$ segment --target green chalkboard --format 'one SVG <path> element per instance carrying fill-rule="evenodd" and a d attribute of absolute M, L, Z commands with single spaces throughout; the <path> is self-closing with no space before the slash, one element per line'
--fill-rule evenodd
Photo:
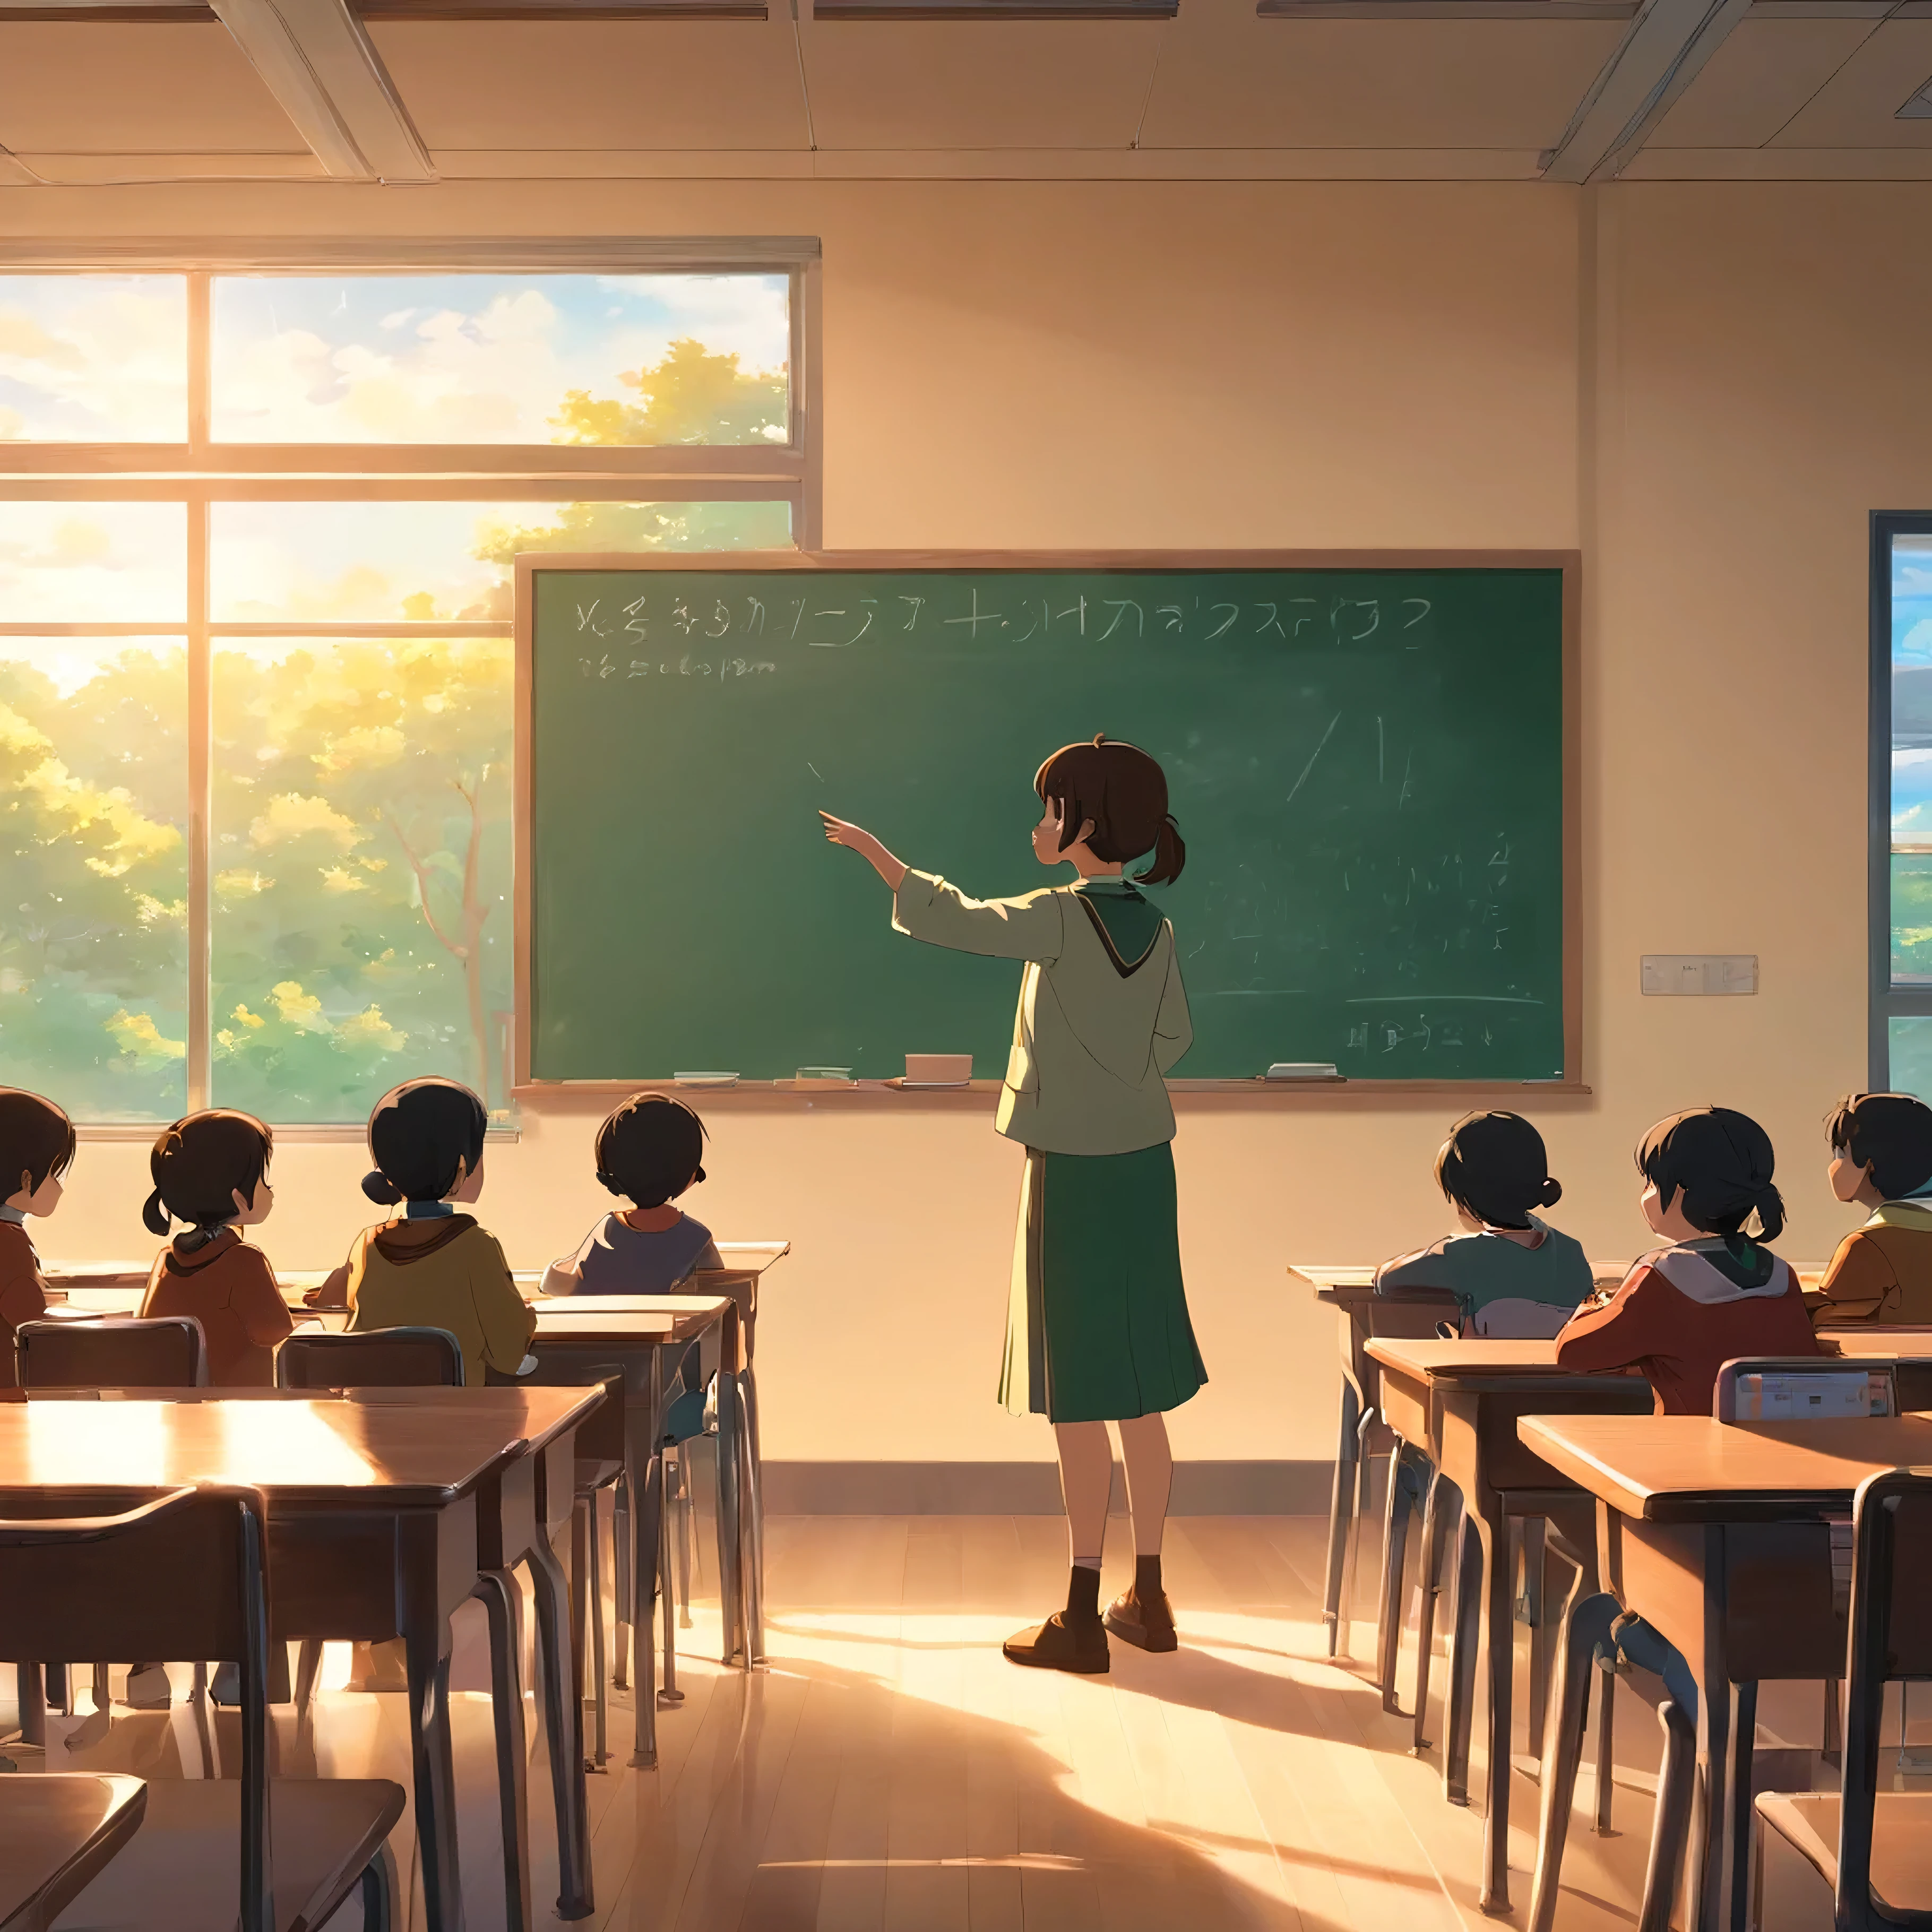
<path fill-rule="evenodd" d="M 1276 1060 L 1334 1061 L 1351 1080 L 1556 1081 L 1578 1077 L 1565 1060 L 1565 558 L 1169 562 L 760 556 L 529 558 L 520 566 L 520 992 L 524 1077 L 532 1082 L 648 1080 L 695 1068 L 776 1079 L 808 1065 L 850 1066 L 861 1078 L 900 1074 L 907 1052 L 972 1052 L 979 1077 L 1004 1071 L 1019 968 L 918 945 L 891 932 L 889 895 L 862 860 L 824 844 L 814 807 L 862 822 L 904 860 L 984 898 L 1022 893 L 1051 881 L 1029 850 L 1035 767 L 1056 746 L 1102 731 L 1144 746 L 1163 763 L 1189 856 L 1184 878 L 1158 894 L 1175 925 L 1196 1036 L 1174 1077 L 1251 1078 Z"/>

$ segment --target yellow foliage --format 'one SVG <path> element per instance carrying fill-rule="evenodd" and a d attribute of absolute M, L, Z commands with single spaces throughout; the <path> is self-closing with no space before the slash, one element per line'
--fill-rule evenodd
<path fill-rule="evenodd" d="M 330 1023 L 322 1011 L 320 998 L 307 993 L 299 982 L 290 980 L 278 982 L 269 990 L 271 998 L 283 1022 L 304 1030 L 323 1032 L 331 1030 Z"/>
<path fill-rule="evenodd" d="M 238 1004 L 232 1017 L 252 1030 L 259 1030 L 267 1024 L 266 1018 L 251 1012 L 244 1004 Z"/>
<path fill-rule="evenodd" d="M 86 858 L 88 868 L 104 877 L 121 878 L 136 864 L 156 859 L 183 842 L 179 828 L 143 817 L 124 788 L 102 789 L 76 778 L 53 753 L 52 742 L 19 713 L 0 704 L 0 752 L 19 760 L 13 775 L 16 788 L 34 797 L 48 815 L 66 820 L 70 833 L 106 833 L 100 850 Z"/>
<path fill-rule="evenodd" d="M 404 618 L 412 622 L 433 622 L 436 616 L 434 593 L 424 591 L 410 594 L 401 600 L 400 610 Z"/>
<path fill-rule="evenodd" d="M 364 835 L 352 820 L 337 811 L 322 797 L 291 793 L 272 797 L 266 812 L 254 821 L 250 828 L 250 842 L 259 848 L 270 848 L 292 838 L 315 834 L 332 839 L 343 852 L 348 852 Z"/>
<path fill-rule="evenodd" d="M 370 766 L 391 764 L 402 756 L 408 747 L 404 732 L 392 725 L 359 727 L 326 741 L 324 751 L 314 755 L 313 760 L 321 776 L 332 776 L 357 766 Z"/>
<path fill-rule="evenodd" d="M 274 881 L 251 868 L 232 868 L 215 874 L 213 882 L 216 892 L 223 898 L 236 898 L 250 896 L 268 890 Z"/>
<path fill-rule="evenodd" d="M 324 890 L 332 894 L 345 894 L 368 890 L 368 882 L 342 865 L 321 869 L 320 876 Z"/>
<path fill-rule="evenodd" d="M 363 1012 L 344 1019 L 337 1029 L 339 1038 L 352 1044 L 374 1046 L 388 1052 L 400 1052 L 406 1045 L 408 1035 L 391 1025 L 383 1018 L 380 1006 L 373 1004 Z"/>
<path fill-rule="evenodd" d="M 184 898 L 166 902 L 148 893 L 136 894 L 136 916 L 140 925 L 150 927 L 164 924 L 185 927 L 188 904 Z"/>
<path fill-rule="evenodd" d="M 185 1041 L 170 1040 L 161 1035 L 154 1018 L 147 1013 L 130 1014 L 124 1006 L 106 1022 L 106 1028 L 124 1053 L 146 1067 L 185 1058 Z"/>

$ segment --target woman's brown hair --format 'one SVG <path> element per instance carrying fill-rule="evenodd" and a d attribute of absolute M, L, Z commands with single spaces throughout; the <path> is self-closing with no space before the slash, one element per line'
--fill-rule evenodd
<path fill-rule="evenodd" d="M 153 1146 L 150 1165 L 155 1188 L 143 1208 L 143 1222 L 152 1233 L 166 1237 L 172 1217 L 212 1239 L 212 1232 L 236 1216 L 235 1193 L 250 1202 L 266 1174 L 272 1150 L 272 1134 L 268 1126 L 244 1112 L 219 1108 L 191 1114 L 164 1131 Z"/>
<path fill-rule="evenodd" d="M 1124 863 L 1151 850 L 1153 860 L 1147 869 L 1135 875 L 1136 884 L 1160 885 L 1178 879 L 1186 851 L 1168 808 L 1167 781 L 1158 761 L 1138 747 L 1096 734 L 1092 741 L 1063 746 L 1041 765 L 1034 784 L 1042 801 L 1057 806 L 1062 821 L 1060 848 L 1063 851 L 1078 840 L 1082 826 L 1090 819 L 1095 830 L 1087 843 L 1095 856 L 1108 863 Z"/>

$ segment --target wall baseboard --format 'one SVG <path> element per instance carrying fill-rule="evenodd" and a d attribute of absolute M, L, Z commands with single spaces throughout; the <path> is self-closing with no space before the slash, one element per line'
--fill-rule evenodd
<path fill-rule="evenodd" d="M 764 1466 L 766 1510 L 784 1515 L 1060 1514 L 1063 1506 L 1056 1465 L 1042 1462 L 885 1462 L 770 1461 Z M 1324 1514 L 1329 1506 L 1334 1465 L 1319 1460 L 1208 1460 L 1176 1462 L 1170 1511 L 1174 1515 Z M 1123 1474 L 1115 1466 L 1112 1508 L 1118 1514 L 1126 1508 Z"/>

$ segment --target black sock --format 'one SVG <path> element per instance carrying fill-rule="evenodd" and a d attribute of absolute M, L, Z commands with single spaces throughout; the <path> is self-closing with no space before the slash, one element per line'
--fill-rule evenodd
<path fill-rule="evenodd" d="M 1136 1598 L 1144 1602 L 1157 1599 L 1162 1592 L 1160 1554 L 1136 1556 L 1134 1589 Z"/>
<path fill-rule="evenodd" d="M 1100 1570 L 1077 1564 L 1071 1566 L 1066 1603 L 1064 1616 L 1069 1624 L 1091 1623 L 1099 1621 L 1099 1602 Z"/>

